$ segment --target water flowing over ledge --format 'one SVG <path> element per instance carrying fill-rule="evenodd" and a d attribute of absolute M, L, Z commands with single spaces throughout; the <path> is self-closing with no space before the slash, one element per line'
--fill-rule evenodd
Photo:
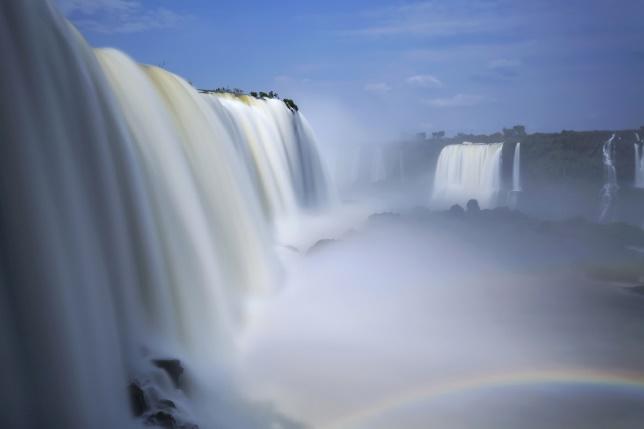
<path fill-rule="evenodd" d="M 501 167 L 503 143 L 483 144 L 466 143 L 446 146 L 441 150 L 436 166 L 431 203 L 432 207 L 440 209 L 456 204 L 464 206 L 469 199 L 476 199 L 481 208 L 495 208 L 499 202 L 499 193 L 501 189 Z"/>
<path fill-rule="evenodd" d="M 639 133 L 635 132 L 636 141 L 634 144 L 634 148 L 635 176 L 634 174 L 635 179 L 634 183 L 636 188 L 644 188 L 644 149 L 643 147 L 644 143 L 641 141 Z"/>
<path fill-rule="evenodd" d="M 617 182 L 617 173 L 615 165 L 615 147 L 614 143 L 616 135 L 612 134 L 610 138 L 602 145 L 602 156 L 604 180 L 604 184 L 601 189 L 600 194 L 600 212 L 598 218 L 599 222 L 609 222 L 613 220 L 614 212 L 613 214 L 614 201 L 620 188 Z"/>
<path fill-rule="evenodd" d="M 180 427 L 192 427 L 179 422 L 198 422 L 201 427 L 254 427 L 250 421 L 235 421 L 243 414 L 201 403 L 198 392 L 229 389 L 229 376 L 221 370 L 231 351 L 232 334 L 242 321 L 245 298 L 269 288 L 276 274 L 273 247 L 279 239 L 279 222 L 326 208 L 333 200 L 311 130 L 303 116 L 280 101 L 200 93 L 180 77 L 156 67 L 140 66 L 120 52 L 109 49 L 92 50 L 74 28 L 46 1 L 9 0 L 0 4 L 0 46 L 7 66 L 0 70 L 0 123 L 12 125 L 0 127 L 0 189 L 5 200 L 0 209 L 0 366 L 2 410 L 0 416 L 2 427 L 41 428 L 126 428 L 170 418 Z M 179 358 L 189 373 L 197 373 L 190 388 L 178 389 L 167 373 L 167 357 Z M 128 406 L 127 384 L 134 379 L 149 413 L 134 421 Z"/>

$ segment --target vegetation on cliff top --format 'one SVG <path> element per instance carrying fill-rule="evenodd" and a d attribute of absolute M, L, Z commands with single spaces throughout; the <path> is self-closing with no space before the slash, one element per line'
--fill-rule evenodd
<path fill-rule="evenodd" d="M 243 96 L 250 96 L 257 99 L 275 99 L 280 100 L 293 112 L 299 111 L 299 108 L 295 102 L 291 99 L 286 98 L 282 99 L 280 98 L 278 93 L 271 90 L 267 92 L 261 91 L 252 91 L 248 93 L 238 88 L 220 87 L 212 90 L 204 89 L 199 89 L 199 93 L 212 94 L 231 94 L 238 97 Z"/>

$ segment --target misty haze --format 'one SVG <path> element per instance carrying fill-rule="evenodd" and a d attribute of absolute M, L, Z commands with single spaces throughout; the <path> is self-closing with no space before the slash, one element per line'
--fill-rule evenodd
<path fill-rule="evenodd" d="M 644 3 L 637 0 L 603 1 L 448 0 L 284 2 L 184 0 L 2 0 L 0 4 L 0 322 L 0 427 L 12 429 L 387 429 L 642 428 L 644 422 Z"/>

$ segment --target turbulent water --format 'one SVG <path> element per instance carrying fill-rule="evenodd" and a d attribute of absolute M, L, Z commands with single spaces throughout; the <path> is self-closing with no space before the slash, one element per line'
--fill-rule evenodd
<path fill-rule="evenodd" d="M 602 146 L 602 158 L 604 174 L 604 184 L 601 190 L 600 197 L 600 207 L 599 222 L 608 222 L 612 220 L 613 216 L 612 210 L 614 201 L 619 188 L 617 181 L 617 175 L 614 161 L 615 157 L 615 150 L 614 141 L 616 137 L 614 133 Z"/>
<path fill-rule="evenodd" d="M 0 69 L 0 137 L 0 191 L 4 198 L 0 210 L 0 407 L 1 427 L 62 429 L 136 427 L 147 417 L 132 419 L 126 388 L 133 379 L 142 387 L 151 413 L 171 399 L 176 420 L 197 421 L 203 429 L 216 426 L 229 417 L 216 408 L 207 418 L 188 407 L 166 373 L 152 363 L 153 358 L 177 358 L 204 383 L 217 377 L 217 366 L 226 360 L 233 332 L 242 319 L 245 297 L 270 287 L 274 274 L 273 246 L 279 221 L 326 207 L 333 200 L 310 128 L 303 116 L 280 101 L 200 93 L 184 80 L 160 68 L 140 66 L 115 50 L 92 50 L 75 30 L 45 1 L 8 0 L 0 3 L 0 48 L 5 66 Z M 209 388 L 194 386 L 190 394 Z"/>
<path fill-rule="evenodd" d="M 476 199 L 482 208 L 492 208 L 497 206 L 499 202 L 499 193 L 501 189 L 501 181 L 502 143 L 484 144 L 463 143 L 444 147 L 439 156 L 436 166 L 431 203 L 434 208 L 448 208 L 455 203 L 463 206 L 471 199 Z"/>

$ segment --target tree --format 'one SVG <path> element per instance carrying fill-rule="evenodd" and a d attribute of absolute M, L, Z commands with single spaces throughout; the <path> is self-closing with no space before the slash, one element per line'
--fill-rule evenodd
<path fill-rule="evenodd" d="M 525 126 L 521 125 L 515 125 L 513 128 L 514 131 L 517 136 L 525 136 L 526 134 L 526 130 Z"/>
<path fill-rule="evenodd" d="M 526 135 L 525 126 L 521 125 L 516 125 L 509 129 L 507 128 L 503 128 L 502 132 L 505 139 L 508 140 L 513 139 L 517 139 L 525 136 Z"/>
<path fill-rule="evenodd" d="M 435 139 L 441 139 L 445 137 L 445 131 L 439 131 L 437 132 L 432 132 L 432 138 Z"/>

